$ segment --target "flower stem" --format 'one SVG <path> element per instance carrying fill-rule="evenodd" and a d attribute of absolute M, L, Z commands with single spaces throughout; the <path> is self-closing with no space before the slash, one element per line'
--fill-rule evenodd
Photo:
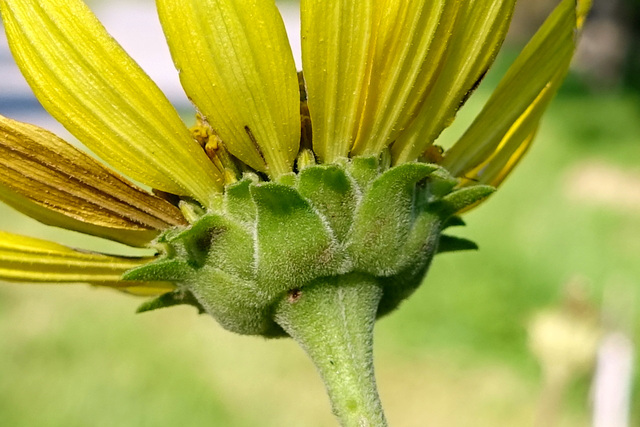
<path fill-rule="evenodd" d="M 323 379 L 332 404 L 333 411 L 343 427 L 387 427 L 375 381 L 373 363 L 373 328 L 382 291 L 373 277 L 357 274 L 350 274 L 319 279 L 300 290 L 291 291 L 276 307 L 275 320 L 284 330 L 300 344 L 314 362 Z"/>

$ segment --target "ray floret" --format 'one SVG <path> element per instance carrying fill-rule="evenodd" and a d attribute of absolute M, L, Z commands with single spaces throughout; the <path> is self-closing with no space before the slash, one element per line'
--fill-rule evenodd
<path fill-rule="evenodd" d="M 176 194 L 191 196 L 207 206 L 213 192 L 221 191 L 223 181 L 193 138 L 173 107 L 159 89 L 141 69 L 108 34 L 98 20 L 81 0 L 29 0 L 19 1 L 1 0 L 0 7 L 9 45 L 18 65 L 37 98 L 46 110 L 92 151 L 119 171 L 151 187 Z"/>

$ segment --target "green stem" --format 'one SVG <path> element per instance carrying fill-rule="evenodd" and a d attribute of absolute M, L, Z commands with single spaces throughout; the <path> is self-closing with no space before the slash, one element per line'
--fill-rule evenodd
<path fill-rule="evenodd" d="M 376 387 L 373 364 L 373 330 L 378 306 L 382 293 L 381 288 L 373 277 L 356 274 L 319 279 L 300 290 L 291 291 L 276 307 L 275 321 L 292 337 L 300 344 L 314 362 L 322 377 L 329 395 L 334 413 L 343 427 L 383 427 L 387 425 Z"/>

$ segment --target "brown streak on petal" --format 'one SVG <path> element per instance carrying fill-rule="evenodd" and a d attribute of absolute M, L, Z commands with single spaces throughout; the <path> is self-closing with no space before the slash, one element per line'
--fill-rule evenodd
<path fill-rule="evenodd" d="M 169 227 L 167 223 L 128 204 L 124 204 L 117 198 L 98 189 L 90 187 L 75 177 L 54 169 L 43 170 L 39 164 L 20 153 L 5 152 L 4 147 L 0 146 L 0 155 L 7 164 L 0 164 L 0 169 L 3 173 L 0 181 L 13 190 L 26 196 L 35 202 L 61 212 L 65 212 L 79 220 L 85 220 L 97 224 L 105 221 L 108 217 L 111 226 L 118 226 L 111 221 L 118 223 L 121 228 L 154 229 L 161 229 Z"/>
<path fill-rule="evenodd" d="M 160 230 L 186 224 L 179 210 L 168 202 L 133 185 L 92 158 L 49 132 L 34 126 L 14 121 L 0 116 L 0 182 L 12 190 L 33 201 L 77 220 L 113 228 Z"/>
<path fill-rule="evenodd" d="M 258 142 L 253 133 L 253 132 L 248 125 L 244 125 L 244 129 L 250 140 L 254 146 L 262 160 L 266 167 L 267 166 L 268 166 L 266 159 Z"/>

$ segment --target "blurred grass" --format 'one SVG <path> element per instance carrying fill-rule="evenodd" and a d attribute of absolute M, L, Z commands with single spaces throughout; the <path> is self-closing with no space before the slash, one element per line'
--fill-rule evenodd
<path fill-rule="evenodd" d="M 599 303 L 604 287 L 621 281 L 639 286 L 640 214 L 617 206 L 572 199 L 567 193 L 572 170 L 595 160 L 639 174 L 640 126 L 638 100 L 622 92 L 591 94 L 573 76 L 553 104 L 532 149 L 516 172 L 489 202 L 466 216 L 468 226 L 455 232 L 476 241 L 482 247 L 478 253 L 447 254 L 437 257 L 423 287 L 395 313 L 378 323 L 376 334 L 376 361 L 382 397 L 392 426 L 462 426 L 531 425 L 540 391 L 540 372 L 526 345 L 526 324 L 534 311 L 560 300 L 563 284 L 577 275 L 588 280 L 595 305 Z M 0 426 L 82 426 L 334 426 L 320 380 L 300 350 L 290 340 L 270 341 L 231 335 L 193 309 L 183 307 L 134 316 L 139 300 L 110 291 L 78 286 L 4 285 L 0 289 Z M 95 248 L 101 243 L 41 226 L 4 209 L 0 228 Z M 561 426 L 583 426 L 589 423 L 588 395 L 589 379 L 584 377 L 574 385 L 562 407 Z M 443 139 L 453 140 L 482 104 L 504 67 L 504 61 L 492 72 Z M 118 245 L 109 245 L 108 250 L 119 251 Z M 638 327 L 633 332 L 637 343 Z"/>

